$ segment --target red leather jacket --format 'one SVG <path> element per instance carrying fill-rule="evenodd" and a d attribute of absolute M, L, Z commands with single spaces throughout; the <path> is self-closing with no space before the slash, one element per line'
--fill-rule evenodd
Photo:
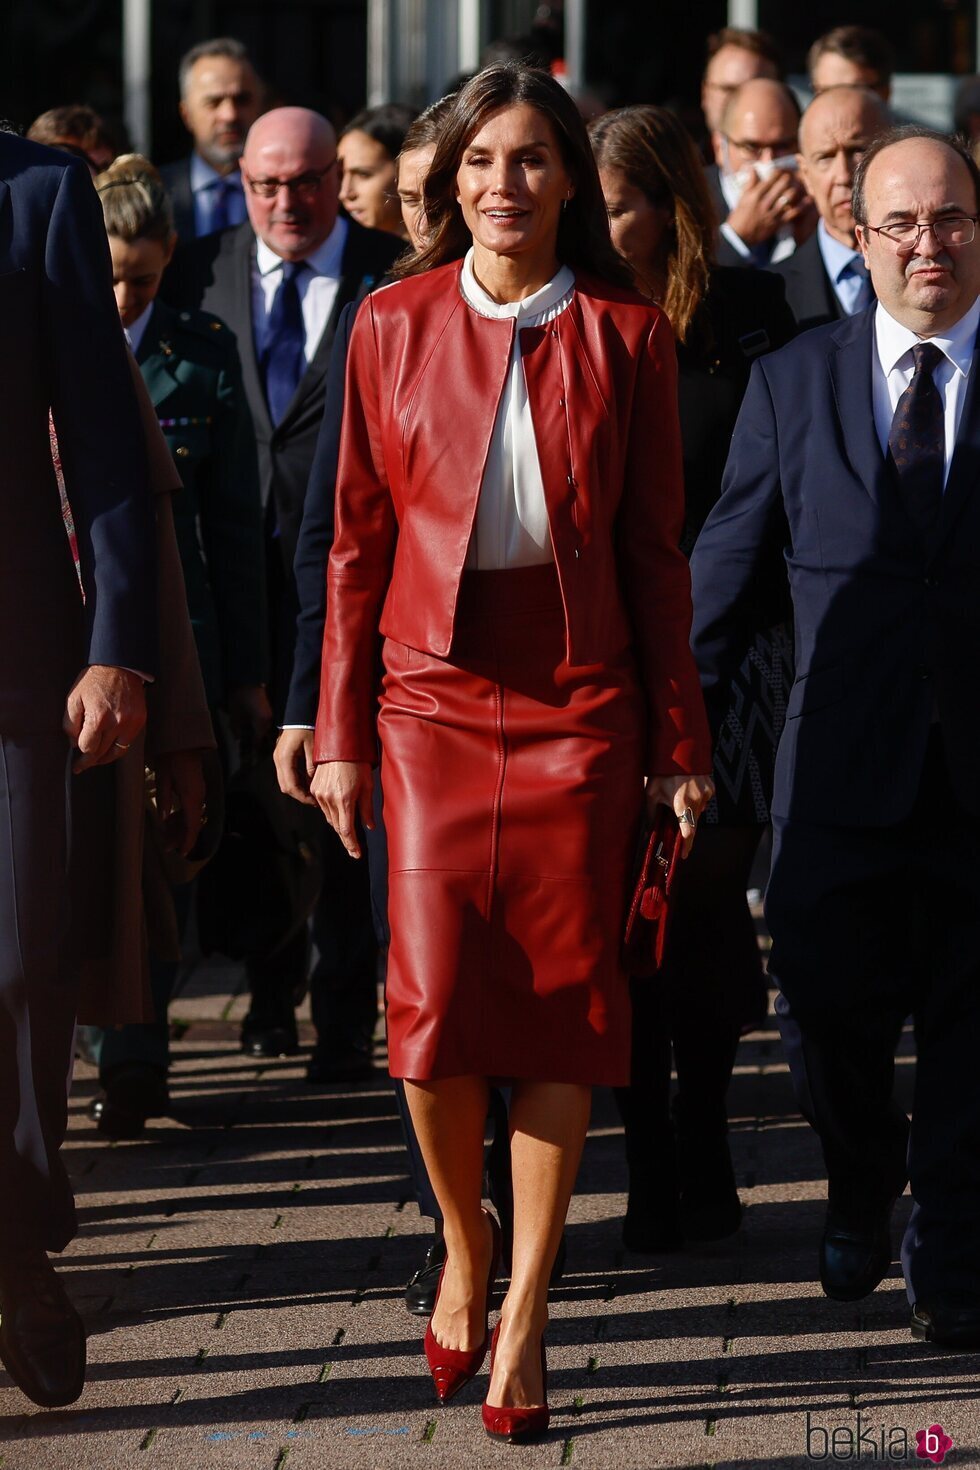
<path fill-rule="evenodd" d="M 458 262 L 382 289 L 365 299 L 352 330 L 337 485 L 336 534 L 328 565 L 326 621 L 314 758 L 372 761 L 376 758 L 377 634 L 440 657 L 450 652 L 457 598 L 491 436 L 508 369 L 515 322 L 482 317 L 460 295 Z M 648 706 L 647 774 L 701 773 L 711 770 L 710 742 L 698 679 L 689 647 L 691 612 L 689 571 L 678 544 L 684 510 L 674 342 L 665 316 L 635 294 L 578 273 L 572 304 L 549 325 L 521 330 L 522 355 L 567 626 L 567 656 L 571 664 L 599 663 L 632 641 Z"/>

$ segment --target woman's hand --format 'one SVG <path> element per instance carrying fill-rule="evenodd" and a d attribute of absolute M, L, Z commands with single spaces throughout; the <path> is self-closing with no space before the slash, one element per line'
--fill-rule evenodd
<path fill-rule="evenodd" d="M 370 831 L 374 828 L 372 799 L 373 789 L 373 778 L 370 764 L 345 761 L 329 761 L 318 765 L 311 783 L 311 792 L 329 823 L 337 833 L 349 854 L 356 859 L 363 854 L 357 834 L 356 818 L 359 814 L 363 826 Z"/>
<path fill-rule="evenodd" d="M 647 816 L 652 820 L 657 804 L 663 804 L 672 809 L 679 820 L 683 840 L 682 857 L 687 858 L 693 844 L 696 825 L 703 810 L 714 794 L 714 783 L 709 775 L 690 776 L 655 776 L 648 779 L 646 787 Z"/>

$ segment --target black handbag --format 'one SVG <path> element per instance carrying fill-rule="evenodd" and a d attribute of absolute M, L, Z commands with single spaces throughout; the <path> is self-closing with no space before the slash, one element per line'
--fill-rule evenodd
<path fill-rule="evenodd" d="M 271 957 L 305 925 L 317 903 L 322 881 L 321 844 L 325 821 L 318 808 L 307 807 L 281 793 L 271 752 L 233 775 L 226 790 L 224 833 L 217 853 L 198 879 L 197 916 L 200 948 L 206 955 L 218 950 L 235 961 L 250 957 Z"/>

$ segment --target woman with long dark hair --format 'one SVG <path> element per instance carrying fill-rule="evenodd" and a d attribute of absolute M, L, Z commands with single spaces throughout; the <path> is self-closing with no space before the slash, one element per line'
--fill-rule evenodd
<path fill-rule="evenodd" d="M 513 1272 L 494 1339 L 484 1425 L 491 1436 L 525 1439 L 548 1425 L 544 1354 L 548 1285 L 587 1128 L 592 1084 L 625 1084 L 629 1074 L 629 999 L 620 954 L 629 873 L 644 801 L 674 810 L 687 847 L 710 789 L 710 755 L 701 696 L 688 646 L 690 595 L 687 568 L 677 546 L 683 512 L 673 344 L 665 317 L 626 285 L 628 272 L 613 249 L 589 140 L 571 98 L 549 75 L 515 64 L 484 70 L 456 96 L 424 183 L 425 247 L 400 266 L 401 282 L 366 298 L 353 328 L 337 489 L 336 539 L 331 553 L 313 791 L 352 856 L 361 852 L 357 818 L 369 826 L 376 723 L 390 854 L 388 1028 L 391 1073 L 402 1078 L 429 1174 L 443 1213 L 447 1258 L 424 1346 L 437 1393 L 444 1402 L 475 1376 L 484 1357 L 500 1234 L 481 1206 L 483 1135 L 490 1078 L 509 1078 L 514 1208 Z M 376 646 L 384 635 L 384 681 L 377 713 Z"/>
<path fill-rule="evenodd" d="M 727 1139 L 726 1097 L 742 1027 L 765 1015 L 766 995 L 761 959 L 746 894 L 752 862 L 768 820 L 775 751 L 792 677 L 792 644 L 785 585 L 760 588 L 759 624 L 754 644 L 737 677 L 731 709 L 720 734 L 713 773 L 718 794 L 705 813 L 696 853 L 679 875 L 665 966 L 656 983 L 634 981 L 633 1082 L 617 1093 L 625 1124 L 630 1191 L 623 1235 L 628 1248 L 655 1252 L 734 1233 L 742 1215 Z M 639 292 L 665 309 L 677 339 L 679 403 L 685 486 L 683 549 L 689 555 L 702 525 L 718 497 L 731 437 L 754 357 L 784 344 L 795 332 L 780 278 L 768 272 L 712 266 L 716 218 L 695 146 L 679 120 L 660 106 L 636 106 L 607 113 L 590 127 L 614 243 L 630 266 Z M 671 1060 L 678 1086 L 671 1100 Z"/>

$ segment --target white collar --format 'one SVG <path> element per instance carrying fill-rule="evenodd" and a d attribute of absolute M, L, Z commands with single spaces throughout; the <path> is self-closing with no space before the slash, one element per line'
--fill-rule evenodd
<path fill-rule="evenodd" d="M 243 190 L 243 180 L 239 170 L 233 170 L 227 175 L 221 175 L 195 150 L 190 157 L 190 184 L 192 192 L 196 193 L 212 187 L 220 181 L 226 181 L 239 190 Z"/>
<path fill-rule="evenodd" d="M 980 299 L 977 299 L 969 310 L 946 334 L 923 339 L 888 313 L 879 301 L 875 315 L 875 336 L 879 360 L 886 377 L 913 347 L 923 340 L 928 340 L 939 348 L 965 379 L 971 370 L 980 319 Z"/>
<path fill-rule="evenodd" d="M 134 356 L 138 353 L 140 345 L 153 310 L 154 302 L 151 302 L 131 325 L 124 329 L 125 335 Z"/>
<path fill-rule="evenodd" d="M 324 242 L 305 259 L 304 263 L 312 274 L 337 278 L 341 275 L 342 260 L 348 232 L 348 220 L 339 215 L 333 228 Z M 261 277 L 282 268 L 284 261 L 260 238 L 256 236 L 256 266 Z"/>
<path fill-rule="evenodd" d="M 460 289 L 466 302 L 483 316 L 500 319 L 505 318 L 521 319 L 547 311 L 556 306 L 574 289 L 575 276 L 568 266 L 561 266 L 553 279 L 521 301 L 502 303 L 496 302 L 477 281 L 473 267 L 474 250 L 471 246 L 464 259 L 460 279 Z"/>

